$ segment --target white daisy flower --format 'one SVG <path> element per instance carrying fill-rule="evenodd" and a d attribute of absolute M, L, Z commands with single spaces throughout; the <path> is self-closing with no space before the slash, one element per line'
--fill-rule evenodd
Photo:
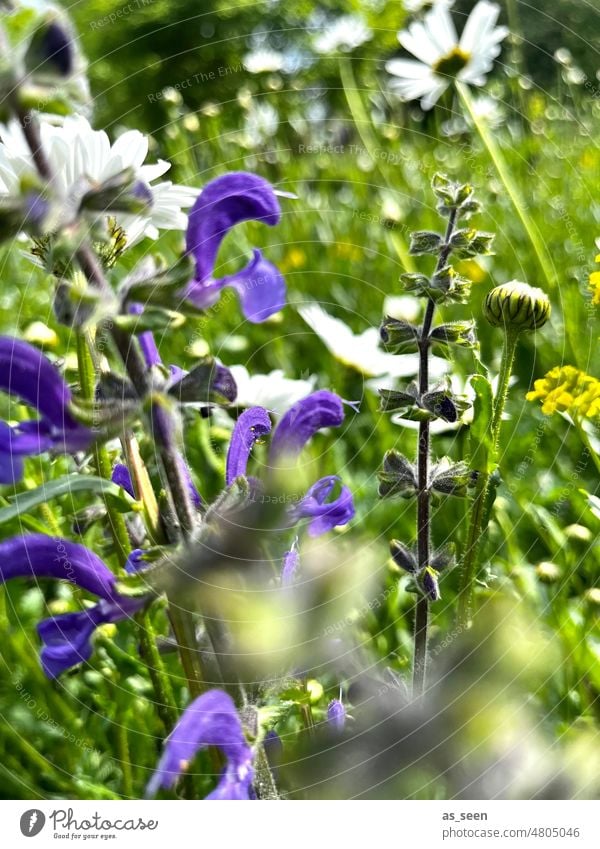
<path fill-rule="evenodd" d="M 316 52 L 323 54 L 327 54 L 339 52 L 350 52 L 372 38 L 372 32 L 360 15 L 345 15 L 338 18 L 326 27 L 324 31 L 313 40 L 313 46 Z"/>
<path fill-rule="evenodd" d="M 385 381 L 395 377 L 411 377 L 415 375 L 418 367 L 417 358 L 413 355 L 394 355 L 379 349 L 379 328 L 371 327 L 357 335 L 342 321 L 330 315 L 317 302 L 298 306 L 298 311 L 302 318 L 314 331 L 337 360 L 356 370 L 366 377 L 381 377 L 382 381 L 369 381 L 369 387 L 375 390 L 381 386 L 386 385 Z M 447 362 L 437 357 L 431 357 L 430 370 L 433 377 L 442 376 L 448 369 Z"/>
<path fill-rule="evenodd" d="M 245 129 L 246 141 L 250 147 L 255 147 L 264 143 L 277 134 L 279 123 L 279 115 L 276 109 L 269 103 L 258 101 L 252 99 L 250 104 L 245 123 Z"/>
<path fill-rule="evenodd" d="M 501 50 L 500 43 L 508 34 L 508 28 L 496 25 L 500 10 L 499 6 L 486 0 L 480 0 L 473 9 L 468 18 L 459 41 L 447 4 L 437 2 L 421 21 L 417 21 L 398 34 L 399 43 L 419 61 L 404 59 L 394 59 L 386 62 L 386 69 L 394 78 L 390 85 L 406 102 L 421 98 L 421 107 L 425 110 L 431 109 L 451 83 L 453 79 L 476 86 L 484 86 L 488 74 Z"/>
<path fill-rule="evenodd" d="M 450 8 L 454 4 L 454 0 L 404 0 L 404 7 L 405 11 L 414 14 L 429 10 L 436 4 L 443 4 Z"/>
<path fill-rule="evenodd" d="M 188 217 L 183 210 L 192 205 L 199 193 L 198 189 L 174 184 L 169 181 L 156 181 L 172 166 L 162 159 L 153 164 L 144 164 L 148 151 L 148 138 L 135 129 L 125 132 L 111 145 L 106 132 L 92 129 L 86 118 L 79 116 L 69 116 L 58 127 L 45 120 L 40 123 L 42 145 L 55 177 L 54 190 L 66 202 L 81 195 L 82 186 L 99 188 L 103 183 L 129 168 L 133 170 L 136 180 L 146 185 L 153 200 L 148 211 L 140 215 L 121 213 L 117 215 L 119 225 L 125 230 L 130 245 L 145 237 L 157 238 L 160 230 L 186 230 Z M 18 122 L 12 122 L 0 128 L 0 195 L 19 194 L 21 180 L 24 176 L 36 174 L 36 170 L 28 147 Z"/>
<path fill-rule="evenodd" d="M 295 379 L 287 378 L 282 370 L 275 370 L 267 374 L 250 374 L 244 365 L 228 366 L 234 378 L 238 389 L 235 404 L 242 407 L 261 406 L 277 415 L 282 415 L 297 401 L 305 397 L 313 391 L 317 377 L 312 377 L 308 379 Z"/>
<path fill-rule="evenodd" d="M 263 73 L 274 73 L 284 69 L 285 57 L 281 52 L 266 48 L 258 48 L 248 53 L 244 56 L 242 61 L 245 69 L 250 73 L 254 74 Z"/>

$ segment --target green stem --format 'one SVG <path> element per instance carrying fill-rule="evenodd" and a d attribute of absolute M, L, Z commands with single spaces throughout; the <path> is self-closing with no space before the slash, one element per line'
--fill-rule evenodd
<path fill-rule="evenodd" d="M 600 474 L 600 458 L 592 446 L 590 439 L 583 426 L 580 419 L 576 416 L 573 420 L 576 428 L 580 437 L 592 459 L 597 470 Z"/>
<path fill-rule="evenodd" d="M 462 568 L 462 574 L 457 613 L 457 623 L 460 628 L 468 627 L 471 617 L 473 596 L 481 539 L 487 528 L 486 516 L 488 512 L 486 508 L 488 500 L 491 474 L 486 470 L 481 470 L 475 489 Z M 518 329 L 506 328 L 498 385 L 490 428 L 491 444 L 489 462 L 490 466 L 496 463 L 502 418 L 508 391 L 519 333 Z"/>
<path fill-rule="evenodd" d="M 170 680 L 157 647 L 155 634 L 149 611 L 144 610 L 136 614 L 135 618 L 139 627 L 138 631 L 140 639 L 141 653 L 150 675 L 157 700 L 156 707 L 166 731 L 168 735 L 178 721 L 178 709 Z"/>
<path fill-rule="evenodd" d="M 468 87 L 461 83 L 456 83 L 456 89 L 466 109 L 486 148 L 499 176 L 528 236 L 540 267 L 550 290 L 554 290 L 556 286 L 556 278 L 551 257 L 540 235 L 539 229 L 531 217 L 521 194 L 511 175 L 503 155 L 496 141 L 483 120 L 477 114 Z"/>
<path fill-rule="evenodd" d="M 417 494 L 417 550 L 418 567 L 421 572 L 429 566 L 431 536 L 430 519 L 429 463 L 430 447 L 430 432 L 429 419 L 419 422 L 417 466 L 418 489 Z M 413 699 L 420 698 L 425 690 L 428 643 L 429 611 L 429 600 L 425 594 L 418 598 L 416 603 L 414 633 L 413 690 Z M 419 392 L 421 396 L 429 391 L 429 362 L 430 336 L 435 310 L 435 301 L 428 299 L 424 318 L 419 337 Z M 436 272 L 440 271 L 446 264 L 451 251 L 451 240 L 457 220 L 457 210 L 453 209 L 449 216 L 444 241 L 440 251 L 436 266 Z"/>
<path fill-rule="evenodd" d="M 90 341 L 83 333 L 77 333 L 77 353 L 80 384 L 80 390 L 83 398 L 90 403 L 94 399 L 96 376 Z M 110 531 L 114 542 L 120 565 L 125 566 L 131 547 L 125 519 L 121 513 L 107 501 L 106 506 L 109 522 Z M 109 455 L 104 445 L 96 443 L 94 450 L 96 469 L 101 477 L 110 480 L 112 471 Z"/>

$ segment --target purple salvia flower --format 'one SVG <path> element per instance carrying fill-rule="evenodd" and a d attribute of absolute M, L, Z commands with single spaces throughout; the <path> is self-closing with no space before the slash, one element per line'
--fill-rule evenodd
<path fill-rule="evenodd" d="M 202 498 L 192 479 L 189 467 L 182 456 L 178 453 L 178 462 L 183 475 L 185 479 L 188 492 L 191 502 L 196 509 L 200 509 L 202 505 Z"/>
<path fill-rule="evenodd" d="M 124 566 L 125 571 L 129 574 L 135 574 L 146 567 L 147 564 L 145 558 L 145 550 L 137 548 L 131 551 Z"/>
<path fill-rule="evenodd" d="M 342 400 L 335 394 L 327 390 L 319 390 L 296 402 L 282 417 L 275 430 L 271 444 L 270 455 L 271 459 L 277 460 L 283 456 L 291 459 L 295 458 L 310 439 L 319 429 L 327 427 L 338 426 L 343 422 L 344 413 Z"/>
<path fill-rule="evenodd" d="M 217 393 L 231 403 L 234 401 L 237 395 L 237 385 L 230 370 L 220 362 L 214 362 L 211 367 L 210 380 L 210 394 Z M 170 376 L 165 387 L 171 396 L 177 398 L 178 396 L 178 384 L 183 384 L 184 379 L 190 373 L 175 365 L 169 366 Z M 196 401 L 199 403 L 212 404 L 210 397 L 203 399 L 200 396 Z"/>
<path fill-rule="evenodd" d="M 110 570 L 96 554 L 84 546 L 65 539 L 51 537 L 44 534 L 31 534 L 11 538 L 0 542 L 0 581 L 5 582 L 13 578 L 50 578 L 67 580 L 109 602 L 119 598 L 115 590 L 116 579 Z"/>
<path fill-rule="evenodd" d="M 284 588 L 289 588 L 296 582 L 299 565 L 299 556 L 298 552 L 295 548 L 285 553 L 283 558 L 281 574 L 281 586 Z"/>
<path fill-rule="evenodd" d="M 185 296 L 200 309 L 208 308 L 218 300 L 222 287 L 231 286 L 239 293 L 243 314 L 251 322 L 261 322 L 282 308 L 285 302 L 285 283 L 279 270 L 262 255 L 261 251 L 254 249 L 252 261 L 237 273 L 220 278 L 213 277 L 219 249 L 224 237 L 236 224 L 249 220 L 256 220 L 273 227 L 279 222 L 281 215 L 279 203 L 271 185 L 261 177 L 245 172 L 232 172 L 215 179 L 206 185 L 190 212 L 186 240 L 187 252 L 195 258 L 196 274 L 185 290 Z"/>
<path fill-rule="evenodd" d="M 213 689 L 196 698 L 186 709 L 166 741 L 164 751 L 157 768 L 146 789 L 146 797 L 153 797 L 160 788 L 167 789 L 172 787 L 181 773 L 185 771 L 198 751 L 211 746 L 219 748 L 226 757 L 227 762 L 216 788 L 205 798 L 217 800 L 247 800 L 251 798 L 251 788 L 253 777 L 253 752 L 246 742 L 238 713 L 230 696 L 222 690 Z"/>
<path fill-rule="evenodd" d="M 0 389 L 10 394 L 16 395 L 24 402 L 38 410 L 42 418 L 59 430 L 79 427 L 67 410 L 71 397 L 70 390 L 56 369 L 38 349 L 26 342 L 10 337 L 0 337 Z"/>
<path fill-rule="evenodd" d="M 48 678 L 56 678 L 65 671 L 89 659 L 93 652 L 92 637 L 97 627 L 104 624 L 113 623 L 130 617 L 137 612 L 147 603 L 147 599 L 123 599 L 119 602 L 102 600 L 92 607 L 80 612 L 61 614 L 41 621 L 37 626 L 37 632 L 43 644 L 40 657 L 43 670 Z"/>
<path fill-rule="evenodd" d="M 5 422 L 0 420 L 0 484 L 13 484 L 21 480 L 24 470 L 23 458 L 11 449 L 13 442 L 13 429 Z"/>
<path fill-rule="evenodd" d="M 330 701 L 327 710 L 327 720 L 328 724 L 335 732 L 339 733 L 344 729 L 346 717 L 346 711 L 340 699 L 334 699 Z"/>
<path fill-rule="evenodd" d="M 143 356 L 147 366 L 150 368 L 156 365 L 161 365 L 162 361 L 152 331 L 143 331 L 138 337 Z M 130 314 L 139 315 L 143 314 L 143 306 L 137 303 L 129 304 L 128 310 Z"/>
<path fill-rule="evenodd" d="M 346 524 L 355 514 L 352 494 L 347 486 L 342 485 L 338 497 L 331 501 L 327 500 L 331 494 L 336 484 L 341 479 L 337 476 L 331 475 L 322 478 L 310 487 L 303 499 L 294 508 L 292 514 L 295 521 L 305 518 L 311 518 L 308 528 L 309 536 L 314 537 L 319 536 L 331 530 L 335 527 Z"/>
<path fill-rule="evenodd" d="M 57 370 L 37 348 L 23 341 L 10 337 L 0 337 L 0 390 L 17 397 L 25 403 L 37 409 L 41 416 L 40 420 L 23 422 L 13 427 L 4 426 L 0 428 L 0 483 L 12 483 L 22 475 L 22 462 L 19 457 L 41 453 L 51 450 L 65 452 L 83 450 L 88 447 L 93 438 L 90 430 L 76 421 L 69 410 L 71 395 L 69 388 Z"/>
<path fill-rule="evenodd" d="M 130 473 L 126 465 L 120 463 L 116 463 L 112 470 L 111 481 L 124 490 L 133 498 L 136 497 Z"/>
<path fill-rule="evenodd" d="M 154 339 L 154 335 L 150 330 L 139 335 L 140 345 L 147 367 L 162 366 L 162 360 Z M 178 454 L 178 461 L 186 482 L 190 498 L 194 507 L 198 510 L 202 504 L 202 499 L 192 479 L 190 471 L 184 459 Z M 134 498 L 133 487 L 128 469 L 122 464 L 117 464 L 113 470 L 112 480 L 125 489 Z M 167 384 L 167 388 L 173 386 L 187 374 L 184 370 L 173 364 L 170 368 L 170 378 Z M 224 366 L 218 365 L 216 369 L 221 384 L 225 385 L 228 379 L 232 379 L 231 373 Z M 143 311 L 143 307 L 139 304 L 132 304 L 129 308 L 130 313 L 140 315 Z M 126 484 L 128 478 L 129 488 Z M 162 413 L 159 409 L 158 414 Z M 220 384 L 217 388 L 221 388 Z"/>
<path fill-rule="evenodd" d="M 41 654 L 43 669 L 49 677 L 55 677 L 63 671 L 80 662 L 88 659 L 91 654 L 91 636 L 98 625 L 129 617 L 147 603 L 148 598 L 132 599 L 120 596 L 116 590 L 116 578 L 100 558 L 84 546 L 65 539 L 55 538 L 40 533 L 11 538 L 0 542 L 0 583 L 15 578 L 50 578 L 67 580 L 73 584 L 99 597 L 101 602 L 88 610 L 54 617 L 39 622 L 38 633 L 45 644 Z"/>
<path fill-rule="evenodd" d="M 229 487 L 237 477 L 245 475 L 249 456 L 254 443 L 268 434 L 271 429 L 271 421 L 269 415 L 263 407 L 254 407 L 246 410 L 237 419 L 232 435 L 228 451 L 226 465 L 226 483 Z"/>

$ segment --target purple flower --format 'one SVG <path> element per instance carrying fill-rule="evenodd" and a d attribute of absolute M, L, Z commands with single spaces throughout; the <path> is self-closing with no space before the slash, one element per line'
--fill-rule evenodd
<path fill-rule="evenodd" d="M 419 582 L 424 593 L 430 601 L 434 602 L 440 600 L 441 596 L 438 579 L 438 573 L 433 569 L 427 567 L 419 574 Z"/>
<path fill-rule="evenodd" d="M 337 395 L 326 390 L 319 390 L 296 402 L 285 414 L 281 419 L 275 430 L 271 444 L 270 456 L 274 461 L 284 456 L 289 459 L 295 459 L 305 445 L 318 430 L 326 427 L 339 426 L 343 422 L 344 414 L 342 401 Z"/>
<path fill-rule="evenodd" d="M 11 337 L 0 337 L 0 390 L 17 397 L 23 402 L 37 409 L 41 416 L 40 420 L 22 422 L 10 428 L 5 423 L 0 429 L 0 483 L 13 483 L 22 476 L 22 457 L 42 453 L 50 450 L 64 452 L 83 450 L 92 442 L 92 433 L 74 419 L 70 411 L 71 392 L 58 371 L 38 349 L 27 343 Z"/>
<path fill-rule="evenodd" d="M 93 652 L 92 637 L 97 627 L 103 624 L 112 623 L 128 618 L 138 611 L 147 603 L 147 599 L 123 599 L 118 602 L 101 601 L 92 607 L 80 612 L 61 614 L 41 621 L 37 626 L 37 632 L 43 644 L 40 657 L 43 670 L 48 678 L 55 678 L 65 671 L 82 662 L 88 661 Z"/>
<path fill-rule="evenodd" d="M 327 721 L 329 725 L 335 732 L 339 733 L 344 729 L 346 717 L 345 709 L 342 703 L 339 699 L 334 699 L 328 704 L 327 715 Z"/>
<path fill-rule="evenodd" d="M 194 257 L 196 264 L 195 279 L 186 286 L 185 297 L 200 309 L 208 308 L 217 301 L 223 288 L 229 286 L 235 288 L 240 298 L 243 313 L 248 320 L 255 323 L 261 322 L 282 308 L 285 302 L 285 283 L 279 270 L 262 255 L 261 251 L 254 249 L 252 260 L 239 272 L 220 278 L 214 278 L 215 265 L 220 246 L 225 236 L 236 224 L 249 220 L 256 220 L 273 227 L 279 222 L 281 215 L 279 203 L 271 185 L 261 177 L 245 172 L 233 172 L 217 178 L 206 185 L 189 213 L 187 236 L 187 252 Z"/>
<path fill-rule="evenodd" d="M 139 342 L 146 365 L 150 368 L 156 365 L 161 365 L 162 361 L 152 331 L 146 331 L 139 334 Z M 143 306 L 137 303 L 129 304 L 128 310 L 131 314 L 140 315 L 143 313 Z"/>
<path fill-rule="evenodd" d="M 355 514 L 352 495 L 348 487 L 342 485 L 338 497 L 332 501 L 327 501 L 340 477 L 331 475 L 322 478 L 310 487 L 303 499 L 295 507 L 293 513 L 295 520 L 306 518 L 312 519 L 307 528 L 309 535 L 313 537 L 319 536 L 331 530 L 335 527 L 346 524 Z"/>
<path fill-rule="evenodd" d="M 135 498 L 135 493 L 129 469 L 123 463 L 116 463 L 112 470 L 111 481 L 124 490 L 133 498 Z"/>
<path fill-rule="evenodd" d="M 98 625 L 127 618 L 146 604 L 149 598 L 130 599 L 120 596 L 116 590 L 116 578 L 100 558 L 84 546 L 65 539 L 55 538 L 40 533 L 11 538 L 0 542 L 0 583 L 15 578 L 46 578 L 63 579 L 99 597 L 101 602 L 88 610 L 56 616 L 38 623 L 38 632 L 44 644 L 41 655 L 42 665 L 48 677 L 55 677 L 72 666 L 89 658 L 92 652 L 91 636 Z"/>
<path fill-rule="evenodd" d="M 231 439 L 228 451 L 226 465 L 226 483 L 229 487 L 236 478 L 246 474 L 247 464 L 252 447 L 254 443 L 268 434 L 271 429 L 271 420 L 266 410 L 261 407 L 253 407 L 244 411 L 237 420 Z"/>
<path fill-rule="evenodd" d="M 213 689 L 196 698 L 186 709 L 175 727 L 165 742 L 164 752 L 146 790 L 146 797 L 153 797 L 160 788 L 169 789 L 174 785 L 179 775 L 186 770 L 197 752 L 210 746 L 218 747 L 225 755 L 227 763 L 216 787 L 206 798 L 217 800 L 250 800 L 253 775 L 253 752 L 246 742 L 241 723 L 233 701 L 225 691 Z"/>
<path fill-rule="evenodd" d="M 299 555 L 297 549 L 292 549 L 284 554 L 281 573 L 281 586 L 287 588 L 292 587 L 296 580 L 299 567 Z"/>

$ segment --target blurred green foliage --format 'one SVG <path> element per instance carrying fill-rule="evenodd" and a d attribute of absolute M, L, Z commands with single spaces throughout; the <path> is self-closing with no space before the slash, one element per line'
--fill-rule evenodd
<path fill-rule="evenodd" d="M 450 97 L 432 115 L 394 101 L 386 90 L 383 62 L 397 51 L 396 32 L 404 17 L 396 2 L 344 3 L 344 10 L 362 9 L 376 35 L 351 56 L 321 58 L 312 52 L 305 23 L 316 10 L 335 16 L 340 4 L 311 2 L 235 5 L 219 0 L 203 10 L 187 0 L 130 1 L 133 11 L 100 25 L 127 4 L 93 1 L 70 4 L 90 66 L 96 125 L 114 133 L 128 125 L 154 133 L 153 154 L 172 160 L 176 180 L 198 186 L 229 169 L 254 170 L 299 198 L 282 201 L 284 219 L 273 231 L 251 223 L 240 229 L 285 272 L 291 307 L 264 325 L 241 325 L 237 300 L 229 298 L 201 328 L 207 344 L 227 364 L 244 362 L 252 374 L 282 367 L 289 377 L 316 375 L 319 383 L 360 404 L 360 413 L 348 412 L 342 437 L 319 435 L 312 456 L 327 455 L 327 472 L 334 466 L 354 492 L 358 518 L 344 534 L 375 553 L 377 586 L 386 590 L 384 603 L 357 616 L 357 638 L 400 674 L 409 669 L 413 598 L 388 562 L 387 539 L 413 539 L 414 509 L 409 503 L 378 502 L 376 475 L 384 450 L 394 447 L 413 455 L 416 435 L 377 412 L 377 399 L 360 372 L 336 361 L 297 314 L 293 304 L 314 299 L 357 332 L 380 323 L 385 297 L 398 294 L 408 231 L 439 226 L 428 185 L 436 170 L 473 183 L 484 208 L 475 225 L 496 232 L 495 256 L 462 268 L 474 281 L 472 304 L 447 310 L 447 319 L 473 314 L 480 329 L 481 358 L 496 374 L 502 335 L 484 324 L 479 304 L 491 286 L 515 278 L 546 287 L 529 241 L 485 148 Z M 499 463 L 503 477 L 485 550 L 488 567 L 481 577 L 480 604 L 502 590 L 543 635 L 555 634 L 559 659 L 532 695 L 547 739 L 575 736 L 600 720 L 598 549 L 599 518 L 591 512 L 586 493 L 597 492 L 598 474 L 575 429 L 560 416 L 546 417 L 524 397 L 535 379 L 557 364 L 570 363 L 599 377 L 596 351 L 599 323 L 587 288 L 600 234 L 598 121 L 600 101 L 584 80 L 573 81 L 551 55 L 564 46 L 590 81 L 597 70 L 597 4 L 556 0 L 551 11 L 539 0 L 536 5 L 516 3 L 524 65 L 535 85 L 524 84 L 517 70 L 519 44 L 506 50 L 490 84 L 503 115 L 494 133 L 553 261 L 552 321 L 541 333 L 521 339 Z M 156 759 L 162 732 L 152 706 L 148 677 L 137 657 L 136 629 L 126 623 L 100 638 L 91 664 L 51 685 L 38 669 L 35 624 L 47 609 L 70 609 L 75 600 L 66 588 L 42 590 L 21 584 L 1 592 L 0 791 L 8 797 L 118 798 L 130 781 L 139 796 Z M 0 254 L 0 330 L 23 333 L 34 319 L 50 325 L 59 336 L 53 353 L 62 358 L 70 348 L 69 332 L 53 320 L 51 283 L 15 249 Z M 206 438 L 220 459 L 227 448 L 222 431 L 195 417 L 189 424 L 187 456 L 206 498 L 215 497 L 221 486 L 217 464 L 206 463 Z M 306 66 L 289 73 L 250 74 L 241 67 L 246 51 L 261 44 L 306 58 Z M 465 540 L 465 504 L 446 500 L 434 510 L 435 544 Z M 452 631 L 458 575 L 452 573 L 442 581 L 443 600 L 434 607 L 434 648 Z M 158 342 L 165 362 L 188 366 L 194 358 L 186 346 L 199 327 L 193 321 Z M 122 269 L 155 248 L 173 260 L 183 246 L 180 234 L 168 234 L 156 245 L 146 242 L 125 255 Z M 467 451 L 467 428 L 434 438 L 433 453 L 461 459 Z M 70 459 L 30 461 L 28 487 L 73 468 Z M 54 520 L 70 536 L 74 513 L 87 502 L 81 495 L 51 504 Z M 238 231 L 226 240 L 221 256 L 224 269 L 240 263 L 247 244 Z M 96 525 L 84 541 L 110 558 L 108 543 Z M 462 378 L 474 370 L 472 354 L 464 353 L 452 365 Z M 4 536 L 24 530 L 16 520 L 2 529 Z M 188 700 L 182 680 L 176 693 L 182 707 Z M 182 85 L 212 71 L 217 78 Z M 178 666 L 170 654 L 169 671 L 177 678 Z M 165 617 L 159 612 L 156 625 L 166 633 Z M 45 522 L 42 510 L 31 521 Z M 326 707 L 327 692 L 315 710 Z"/>

